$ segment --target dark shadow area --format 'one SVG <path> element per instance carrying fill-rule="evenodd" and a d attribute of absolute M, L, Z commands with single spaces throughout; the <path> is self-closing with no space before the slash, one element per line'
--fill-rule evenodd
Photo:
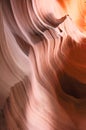
<path fill-rule="evenodd" d="M 81 83 L 77 80 L 71 77 L 66 74 L 62 74 L 60 78 L 59 78 L 61 86 L 64 92 L 71 96 L 74 96 L 76 98 L 86 98 L 86 84 L 83 84 Z"/>

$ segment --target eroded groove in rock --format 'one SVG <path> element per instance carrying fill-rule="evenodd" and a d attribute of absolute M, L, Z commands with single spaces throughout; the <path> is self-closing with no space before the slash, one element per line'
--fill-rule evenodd
<path fill-rule="evenodd" d="M 86 126 L 84 122 L 86 121 L 86 108 L 85 104 L 86 100 L 86 49 L 85 22 L 85 18 L 84 14 L 86 13 L 84 2 L 81 0 L 76 0 L 76 2 L 73 0 L 66 1 L 60 0 L 40 0 L 1 0 L 0 3 L 0 106 L 3 110 L 3 122 L 7 130 L 79 130 L 85 130 Z M 4 130 L 1 125 L 0 129 Z M 77 6 L 75 9 L 75 4 Z"/>

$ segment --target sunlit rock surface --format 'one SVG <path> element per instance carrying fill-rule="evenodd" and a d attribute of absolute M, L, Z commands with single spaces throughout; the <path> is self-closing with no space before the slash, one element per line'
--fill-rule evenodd
<path fill-rule="evenodd" d="M 86 15 L 85 17 L 86 9 L 86 0 L 46 0 L 1 0 L 0 3 L 0 111 L 0 130 L 86 130 L 86 37 L 85 33 L 86 29 Z"/>

